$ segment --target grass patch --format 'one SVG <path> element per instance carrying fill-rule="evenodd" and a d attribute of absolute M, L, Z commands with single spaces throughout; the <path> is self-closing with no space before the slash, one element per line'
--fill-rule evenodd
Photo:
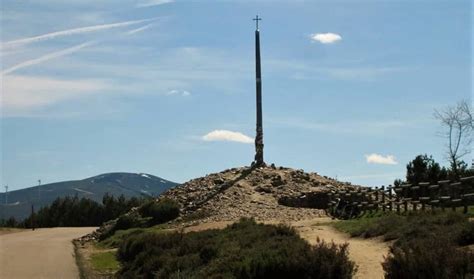
<path fill-rule="evenodd" d="M 97 271 L 101 273 L 114 273 L 120 269 L 120 264 L 117 260 L 116 257 L 116 251 L 109 251 L 105 252 L 100 252 L 96 253 L 91 256 L 91 264 L 93 268 Z"/>

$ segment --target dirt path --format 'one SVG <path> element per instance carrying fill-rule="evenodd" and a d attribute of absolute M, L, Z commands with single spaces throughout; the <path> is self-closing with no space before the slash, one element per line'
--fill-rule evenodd
<path fill-rule="evenodd" d="M 336 230 L 332 227 L 327 225 L 322 225 L 320 220 L 309 220 L 295 223 L 293 225 L 303 238 L 312 244 L 316 243 L 317 239 L 318 238 L 327 242 L 333 242 L 338 244 L 349 243 L 349 256 L 358 266 L 358 270 L 355 278 L 372 279 L 372 278 L 377 279 L 384 278 L 384 273 L 381 264 L 388 253 L 389 244 L 378 239 L 370 239 L 352 238 L 348 235 L 340 232 Z"/>
<path fill-rule="evenodd" d="M 319 218 L 314 219 L 295 222 L 290 224 L 298 231 L 302 238 L 306 239 L 309 243 L 314 244 L 318 238 L 327 242 L 333 242 L 338 244 L 349 243 L 349 257 L 358 265 L 358 270 L 355 278 L 366 279 L 376 279 L 385 278 L 381 264 L 388 252 L 389 244 L 376 239 L 371 239 L 351 238 L 349 235 L 339 232 L 327 224 L 333 221 L 329 218 Z M 232 222 L 215 222 L 213 223 L 206 223 L 185 228 L 184 232 L 198 231 L 210 229 L 220 229 L 224 228 Z M 274 224 L 275 222 L 264 222 Z"/>
<path fill-rule="evenodd" d="M 66 278 L 79 278 L 79 274 L 74 257 L 73 246 L 71 240 L 91 232 L 97 228 L 52 228 L 50 229 L 38 229 L 34 231 L 29 230 L 10 234 L 0 235 L 0 278 L 22 279 L 25 278 L 43 278 L 47 279 Z"/>

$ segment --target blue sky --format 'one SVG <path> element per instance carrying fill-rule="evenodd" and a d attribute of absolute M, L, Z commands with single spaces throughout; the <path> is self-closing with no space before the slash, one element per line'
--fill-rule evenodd
<path fill-rule="evenodd" d="M 438 136 L 440 126 L 433 116 L 433 111 L 471 97 L 471 68 L 472 7 L 469 0 L 421 1 L 200 1 L 145 0 L 125 1 L 54 0 L 27 1 L 2 0 L 1 32 L 2 98 L 1 138 L 2 152 L 0 184 L 9 184 L 11 190 L 32 186 L 41 178 L 44 183 L 83 178 L 112 171 L 145 172 L 179 182 L 232 167 L 247 165 L 253 160 L 254 147 L 250 140 L 255 134 L 254 17 L 258 13 L 263 19 L 261 24 L 265 158 L 267 162 L 311 171 L 359 184 L 374 186 L 392 183 L 395 178 L 404 176 L 406 163 L 420 153 L 428 153 L 444 164 L 444 140 Z"/>

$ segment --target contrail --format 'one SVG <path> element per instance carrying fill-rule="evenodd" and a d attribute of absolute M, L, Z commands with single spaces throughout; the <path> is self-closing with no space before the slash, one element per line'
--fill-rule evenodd
<path fill-rule="evenodd" d="M 148 24 L 135 29 L 131 30 L 125 33 L 128 35 L 130 35 L 141 32 L 151 27 L 152 25 L 153 27 L 153 23 L 149 24 Z"/>
<path fill-rule="evenodd" d="M 49 60 L 67 55 L 75 52 L 79 50 L 88 46 L 90 46 L 96 43 L 96 41 L 88 41 L 90 42 L 82 43 L 82 44 L 59 51 L 47 54 L 37 58 L 29 60 L 23 62 L 6 69 L 1 72 L 2 75 L 6 75 L 13 72 L 26 67 L 33 65 L 39 64 Z"/>
<path fill-rule="evenodd" d="M 84 27 L 77 28 L 54 32 L 32 37 L 9 41 L 2 44 L 2 48 L 6 48 L 38 42 L 51 39 L 62 36 L 66 36 L 76 34 L 92 32 L 114 28 L 122 27 L 141 23 L 146 22 L 154 21 L 159 18 L 151 18 L 149 19 L 135 20 L 116 23 L 99 25 Z"/>

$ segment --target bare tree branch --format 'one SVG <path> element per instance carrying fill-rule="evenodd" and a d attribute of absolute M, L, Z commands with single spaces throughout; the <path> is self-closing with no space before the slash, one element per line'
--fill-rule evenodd
<path fill-rule="evenodd" d="M 473 114 L 472 106 L 465 100 L 463 100 L 454 106 L 449 106 L 440 111 L 435 109 L 434 117 L 440 121 L 442 126 L 446 131 L 443 135 L 447 140 L 447 156 L 455 173 L 457 173 L 460 162 L 462 158 L 471 152 L 471 145 L 474 139 L 474 127 Z"/>

